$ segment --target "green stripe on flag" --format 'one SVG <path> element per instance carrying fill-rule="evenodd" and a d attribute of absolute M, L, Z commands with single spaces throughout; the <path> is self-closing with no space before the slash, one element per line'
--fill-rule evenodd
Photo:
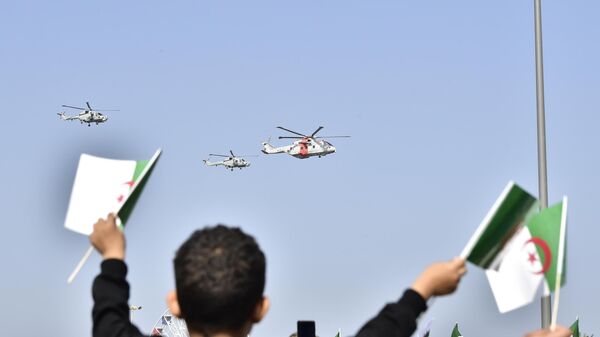
<path fill-rule="evenodd" d="M 527 226 L 531 234 L 532 238 L 538 238 L 542 240 L 535 244 L 537 252 L 540 257 L 544 272 L 545 278 L 551 291 L 554 291 L 556 284 L 559 244 L 562 219 L 563 203 L 561 202 L 542 211 L 531 219 Z M 566 265 L 564 262 L 566 259 L 564 255 L 563 266 L 561 281 L 561 286 L 565 284 L 566 279 L 565 275 Z"/>
<path fill-rule="evenodd" d="M 133 177 L 133 181 L 137 182 L 138 179 L 141 174 L 150 161 L 146 160 L 139 160 L 141 161 L 136 161 L 136 165 L 134 171 Z"/>
<path fill-rule="evenodd" d="M 489 223 L 469 255 L 467 260 L 487 270 L 495 259 L 497 255 L 501 252 L 505 245 L 526 220 L 533 214 L 538 211 L 538 203 L 536 199 L 517 185 L 514 185 L 489 221 Z"/>
<path fill-rule="evenodd" d="M 138 179 L 145 169 L 149 162 L 148 160 L 141 160 L 136 162 L 136 164 L 133 176 L 133 180 L 137 186 L 135 190 L 129 197 L 125 202 L 121 208 L 118 214 L 121 221 L 121 229 L 123 229 L 133 210 L 141 193 L 144 188 L 149 176 L 154 168 L 154 166 L 149 170 L 142 181 L 138 181 Z"/>

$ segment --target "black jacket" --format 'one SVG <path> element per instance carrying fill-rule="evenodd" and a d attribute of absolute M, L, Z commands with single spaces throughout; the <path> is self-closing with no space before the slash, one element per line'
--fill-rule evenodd
<path fill-rule="evenodd" d="M 424 312 L 427 308 L 426 302 L 418 293 L 411 289 L 407 289 L 398 302 L 388 304 L 373 318 L 362 327 L 355 337 L 410 337 L 416 328 L 416 321 L 419 315 Z"/>
<path fill-rule="evenodd" d="M 140 337 L 145 336 L 129 320 L 129 308 L 128 304 L 129 294 L 129 285 L 126 280 L 127 266 L 123 261 L 115 259 L 108 259 L 101 262 L 101 272 L 94 280 L 92 290 L 94 304 L 92 312 L 93 324 L 93 337 Z M 416 321 L 419 315 L 427 309 L 424 299 L 414 291 L 408 288 L 399 301 L 395 303 L 388 304 L 373 318 L 361 328 L 356 337 L 409 337 L 416 328 Z"/>
<path fill-rule="evenodd" d="M 93 326 L 93 337 L 139 337 L 144 336 L 137 327 L 130 323 L 129 316 L 130 313 L 128 304 L 129 294 L 129 285 L 126 280 L 127 266 L 123 261 L 115 259 L 109 259 L 103 261 L 101 265 L 101 273 L 95 278 L 92 288 L 92 293 L 94 301 L 94 305 L 92 310 Z"/>

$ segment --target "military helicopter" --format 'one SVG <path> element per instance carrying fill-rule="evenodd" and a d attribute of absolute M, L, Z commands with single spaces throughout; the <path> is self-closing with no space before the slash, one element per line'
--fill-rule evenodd
<path fill-rule="evenodd" d="M 300 139 L 295 141 L 290 145 L 279 147 L 274 147 L 268 143 L 269 141 L 262 143 L 263 147 L 262 152 L 266 154 L 271 154 L 286 153 L 296 158 L 303 159 L 314 156 L 321 157 L 336 152 L 336 148 L 330 143 L 323 138 L 348 138 L 351 136 L 330 136 L 314 137 L 324 127 L 320 126 L 310 135 L 305 135 L 279 126 L 277 128 L 291 133 L 298 136 L 279 136 L 278 139 Z"/>
<path fill-rule="evenodd" d="M 220 165 L 232 171 L 236 168 L 242 169 L 248 167 L 252 164 L 246 160 L 242 157 L 256 157 L 256 155 L 235 156 L 231 149 L 230 152 L 231 155 L 209 154 L 209 156 L 223 157 L 228 158 L 224 160 L 216 162 L 211 162 L 208 160 L 202 160 L 206 166 L 218 166 Z"/>
<path fill-rule="evenodd" d="M 93 123 L 97 125 L 100 123 L 105 123 L 109 118 L 98 111 L 120 111 L 118 110 L 95 110 L 91 108 L 89 102 L 86 102 L 87 108 L 88 109 L 84 108 L 66 105 L 62 105 L 62 107 L 70 108 L 79 110 L 83 110 L 78 114 L 73 116 L 69 116 L 62 112 L 57 113 L 62 120 L 79 120 L 81 124 L 87 123 L 88 127 Z"/>

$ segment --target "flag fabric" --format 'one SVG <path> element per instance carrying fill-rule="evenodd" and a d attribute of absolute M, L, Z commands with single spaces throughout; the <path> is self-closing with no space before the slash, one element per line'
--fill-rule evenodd
<path fill-rule="evenodd" d="M 501 258 L 501 253 L 504 249 L 506 245 L 523 224 L 539 210 L 539 204 L 536 198 L 522 188 L 511 181 L 507 185 L 479 226 L 465 247 L 461 255 L 470 262 L 485 269 L 492 269 L 496 268 Z"/>
<path fill-rule="evenodd" d="M 572 337 L 580 337 L 579 324 L 579 319 L 577 318 L 575 322 L 570 326 L 570 329 L 572 333 Z"/>
<path fill-rule="evenodd" d="M 336 333 L 335 337 L 341 337 L 341 330 L 338 330 L 337 335 Z"/>
<path fill-rule="evenodd" d="M 557 278 L 558 263 L 560 254 L 564 265 L 564 254 L 559 253 L 561 230 L 566 225 L 567 199 L 540 212 L 536 199 L 511 181 L 463 252 L 467 260 L 485 269 L 487 277 L 500 312 L 504 313 L 530 303 L 535 299 L 540 284 L 544 284 L 554 291 L 560 276 L 560 285 L 565 284 L 564 268 Z"/>
<path fill-rule="evenodd" d="M 566 225 L 567 198 L 563 202 L 546 209 L 531 218 L 527 225 L 520 229 L 508 246 L 501 262 L 497 270 L 489 269 L 486 273 L 500 312 L 507 312 L 533 302 L 540 284 L 544 284 L 553 292 L 557 287 L 557 268 L 559 257 L 559 244 L 561 227 Z M 563 268 L 560 284 L 564 284 L 565 280 Z"/>
<path fill-rule="evenodd" d="M 124 226 L 134 207 L 161 152 L 159 148 L 150 160 L 118 160 L 98 157 L 86 154 L 81 154 L 77 170 L 65 221 L 66 228 L 85 235 L 91 234 L 94 224 L 98 218 L 104 218 L 110 213 L 118 213 L 119 226 Z"/>
<path fill-rule="evenodd" d="M 462 337 L 462 335 L 459 331 L 458 327 L 458 323 L 456 323 L 452 331 L 451 337 Z"/>

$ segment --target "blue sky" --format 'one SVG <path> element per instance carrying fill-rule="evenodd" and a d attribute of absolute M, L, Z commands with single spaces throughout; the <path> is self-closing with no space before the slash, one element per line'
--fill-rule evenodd
<path fill-rule="evenodd" d="M 219 222 L 240 226 L 257 238 L 268 257 L 267 293 L 273 301 L 272 310 L 252 336 L 289 336 L 298 319 L 316 319 L 319 336 L 333 336 L 339 328 L 351 335 L 387 302 L 395 300 L 428 263 L 457 256 L 507 181 L 513 180 L 537 194 L 533 3 L 520 1 L 334 1 L 262 1 L 246 2 L 156 1 L 135 2 L 23 1 L 2 3 L 0 13 L 0 108 L 2 112 L 0 135 L 4 148 L 1 169 L 5 271 L 0 283 L 5 334 L 86 336 L 91 330 L 91 283 L 98 270 L 99 256 L 92 257 L 74 284 L 67 287 L 66 278 L 89 244 L 86 238 L 62 228 L 78 157 L 82 152 L 114 158 L 145 159 L 161 146 L 165 152 L 127 227 L 132 304 L 143 305 L 134 322 L 148 332 L 165 307 L 164 296 L 174 286 L 171 261 L 176 248 L 194 229 Z M 570 201 L 568 244 L 568 282 L 562 293 L 559 321 L 566 325 L 579 315 L 583 331 L 598 332 L 597 279 L 600 273 L 597 216 L 600 159 L 596 97 L 599 90 L 598 3 L 590 0 L 576 0 L 567 2 L 547 1 L 543 3 L 548 147 L 549 200 L 552 204 L 568 194 Z M 504 315 L 498 313 L 483 271 L 471 266 L 456 295 L 438 299 L 422 320 L 434 317 L 433 335 L 447 335 L 456 321 L 465 336 L 517 336 L 539 325 L 539 303 Z M 305 133 L 324 125 L 323 134 L 350 134 L 353 138 L 331 140 L 339 152 L 329 157 L 300 160 L 284 155 L 253 158 L 251 168 L 237 173 L 201 165 L 209 153 L 259 153 L 261 140 L 280 135 L 278 124 Z M 62 104 L 81 105 L 87 100 L 96 108 L 113 109 L 108 124 L 90 128 L 57 119 Z"/>

